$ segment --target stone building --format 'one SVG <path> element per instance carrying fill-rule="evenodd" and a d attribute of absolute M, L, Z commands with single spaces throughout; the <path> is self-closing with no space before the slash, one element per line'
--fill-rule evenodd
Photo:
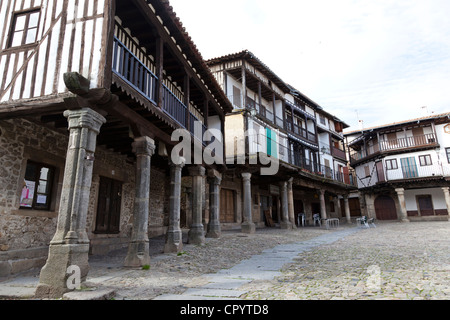
<path fill-rule="evenodd" d="M 189 149 L 202 153 L 210 147 L 203 138 L 210 128 L 223 135 L 225 116 L 233 108 L 167 1 L 122 0 L 72 1 L 14 0 L 0 2 L 0 184 L 0 277 L 43 266 L 36 294 L 41 297 L 60 297 L 66 290 L 67 268 L 74 265 L 80 269 L 81 281 L 86 278 L 89 269 L 88 254 L 104 254 L 118 248 L 129 247 L 125 266 L 136 267 L 149 264 L 148 237 L 166 234 L 166 252 L 178 252 L 182 247 L 180 220 L 190 229 L 189 242 L 202 244 L 205 235 L 213 237 L 221 236 L 218 218 L 219 188 L 224 167 L 219 161 L 212 163 L 195 158 L 198 152 L 174 151 L 181 141 L 186 142 Z M 180 128 L 183 139 L 173 140 L 171 134 Z M 223 148 L 215 151 L 216 159 L 223 155 Z M 208 224 L 204 227 L 202 221 L 205 211 Z"/>
<path fill-rule="evenodd" d="M 298 215 L 303 214 L 307 224 L 313 225 L 313 215 L 318 214 L 324 221 L 330 218 L 350 220 L 350 212 L 348 198 L 349 192 L 357 189 L 351 182 L 344 147 L 343 129 L 349 127 L 344 122 L 331 114 L 305 95 L 282 80 L 266 65 L 251 52 L 246 50 L 240 52 L 208 60 L 207 63 L 223 90 L 234 107 L 233 112 L 226 116 L 225 129 L 226 160 L 228 169 L 222 181 L 221 196 L 221 221 L 223 227 L 240 228 L 248 232 L 254 232 L 255 227 L 278 225 L 282 228 L 296 227 L 299 223 Z"/>
<path fill-rule="evenodd" d="M 381 220 L 420 221 L 438 220 L 448 221 L 450 214 L 450 196 L 449 192 L 450 168 L 450 113 L 432 115 L 364 129 L 359 131 L 352 131 L 345 134 L 349 149 L 350 162 L 355 171 L 363 214 Z"/>

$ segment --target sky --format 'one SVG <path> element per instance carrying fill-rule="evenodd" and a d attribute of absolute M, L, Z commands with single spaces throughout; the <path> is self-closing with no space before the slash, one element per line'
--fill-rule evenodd
<path fill-rule="evenodd" d="M 285 0 L 170 0 L 170 3 L 205 60 L 245 50 L 249 50 L 281 78 L 350 126 L 349 130 L 359 130 L 361 121 L 364 128 L 450 111 L 450 0 L 440 0 Z"/>

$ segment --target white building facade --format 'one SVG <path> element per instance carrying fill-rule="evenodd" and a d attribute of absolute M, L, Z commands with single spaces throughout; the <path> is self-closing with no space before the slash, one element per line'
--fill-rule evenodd
<path fill-rule="evenodd" d="M 346 133 L 346 138 L 349 148 L 350 163 L 354 169 L 365 213 L 380 220 L 391 220 L 398 219 L 406 221 L 417 220 L 448 220 L 450 199 L 448 193 L 450 183 L 450 113 L 445 113 L 368 129 L 361 131 Z"/>
<path fill-rule="evenodd" d="M 269 225 L 268 217 L 282 226 L 299 224 L 297 218 L 300 213 L 306 213 L 306 219 L 312 223 L 312 214 L 319 214 L 325 219 L 345 216 L 344 198 L 353 187 L 350 182 L 344 148 L 343 128 L 348 127 L 345 123 L 327 112 L 316 103 L 282 80 L 251 52 L 244 51 L 206 61 L 234 108 L 233 112 L 226 116 L 225 125 L 225 142 L 227 164 L 230 170 L 224 182 L 228 187 L 222 188 L 224 204 L 233 201 L 237 202 L 223 206 L 243 208 L 243 217 L 247 216 L 245 208 L 251 208 L 253 221 L 257 224 Z M 251 172 L 251 193 L 252 205 L 240 204 L 241 192 L 239 178 L 243 173 L 247 178 Z M 258 160 L 267 157 L 279 160 L 279 167 L 275 174 L 268 175 L 260 174 L 260 168 L 264 167 Z M 288 193 L 288 203 L 284 206 L 284 192 Z M 289 216 L 289 223 L 284 223 L 283 216 Z M 230 222 L 241 222 L 239 213 L 235 220 Z M 222 215 L 228 210 L 223 207 Z M 287 191 L 283 186 L 288 183 Z M 231 196 L 225 196 L 228 191 Z"/>

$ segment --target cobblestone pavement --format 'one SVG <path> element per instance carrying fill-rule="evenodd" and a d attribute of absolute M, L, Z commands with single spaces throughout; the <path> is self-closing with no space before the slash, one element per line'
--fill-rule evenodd
<path fill-rule="evenodd" d="M 289 254 L 289 263 L 283 265 L 272 277 L 240 282 L 234 290 L 241 293 L 235 298 L 255 300 L 287 299 L 306 300 L 361 299 L 365 300 L 380 299 L 437 299 L 448 300 L 450 296 L 450 222 L 432 222 L 404 223 L 377 223 L 377 228 L 357 230 L 355 225 L 342 225 L 337 231 L 310 227 L 289 231 L 274 229 L 257 230 L 255 235 L 247 235 L 233 231 L 224 232 L 221 239 L 209 239 L 204 247 L 185 244 L 182 254 L 160 254 L 164 244 L 164 238 L 151 239 L 151 265 L 149 270 L 122 268 L 126 250 L 117 251 L 105 257 L 90 257 L 89 286 L 116 290 L 115 299 L 149 300 L 166 296 L 181 296 L 187 292 L 204 288 L 212 285 L 210 276 L 224 274 L 242 264 L 247 265 L 257 256 L 263 257 L 274 248 L 293 244 L 312 243 L 308 249 L 296 252 L 288 250 L 282 254 Z M 28 286 L 37 284 L 38 273 L 28 275 Z M 315 239 L 333 239 L 324 244 Z"/>
<path fill-rule="evenodd" d="M 249 292 L 240 298 L 247 299 L 275 299 L 330 300 L 422 300 L 427 299 L 450 300 L 450 222 L 421 222 L 419 223 L 378 223 L 377 228 L 362 230 L 332 244 L 303 253 L 296 258 L 294 262 L 285 266 L 282 271 L 283 275 L 271 281 L 253 282 L 240 289 Z"/>

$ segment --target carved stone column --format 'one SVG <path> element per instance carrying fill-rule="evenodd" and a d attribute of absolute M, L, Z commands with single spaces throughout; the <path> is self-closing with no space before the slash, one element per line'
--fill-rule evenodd
<path fill-rule="evenodd" d="M 327 219 L 326 205 L 325 198 L 325 190 L 321 189 L 319 190 L 320 194 L 320 208 L 321 212 L 320 212 L 322 220 L 323 219 Z"/>
<path fill-rule="evenodd" d="M 252 214 L 252 207 L 251 184 L 251 173 L 242 173 L 243 183 L 243 222 L 241 226 L 243 233 L 247 233 L 252 234 L 256 232 L 256 226 L 253 221 Z"/>
<path fill-rule="evenodd" d="M 344 195 L 344 204 L 345 214 L 347 222 L 347 223 L 351 224 L 351 215 L 349 203 L 349 197 L 348 195 Z"/>
<path fill-rule="evenodd" d="M 202 207 L 203 199 L 202 182 L 205 175 L 205 168 L 200 166 L 189 167 L 189 173 L 192 178 L 192 222 L 188 236 L 188 241 L 190 244 L 203 245 L 205 244 L 205 238 L 204 227 L 202 223 Z"/>
<path fill-rule="evenodd" d="M 446 204 L 448 214 L 450 217 L 450 196 L 449 187 L 443 187 L 442 189 L 444 193 L 444 197 Z"/>
<path fill-rule="evenodd" d="M 133 147 L 133 151 L 136 155 L 136 180 L 132 235 L 124 265 L 127 267 L 140 267 L 150 264 L 148 231 L 149 211 L 150 183 L 151 165 L 151 159 L 155 150 L 155 143 L 150 137 L 141 137 L 134 140 Z"/>
<path fill-rule="evenodd" d="M 287 183 L 288 182 L 281 182 L 280 184 L 281 204 L 281 220 L 280 225 L 281 229 L 292 229 L 292 225 L 289 219 L 288 197 Z"/>
<path fill-rule="evenodd" d="M 209 207 L 209 220 L 206 237 L 209 238 L 220 238 L 221 234 L 220 215 L 220 187 L 222 179 L 222 175 L 215 170 L 209 170 L 208 173 L 209 192 L 210 196 Z"/>
<path fill-rule="evenodd" d="M 169 226 L 168 231 L 166 235 L 166 242 L 164 250 L 165 253 L 176 253 L 181 252 L 183 246 L 182 237 L 182 232 L 180 226 L 180 207 L 181 187 L 181 183 L 182 169 L 185 165 L 185 161 L 182 161 L 178 164 L 169 163 L 171 167 L 170 172 L 170 189 L 169 212 Z"/>
<path fill-rule="evenodd" d="M 41 271 L 39 284 L 36 291 L 36 296 L 42 298 L 60 298 L 66 292 L 71 291 L 67 287 L 68 267 L 76 267 L 80 272 L 80 281 L 85 282 L 89 269 L 88 259 L 89 249 L 89 241 L 86 230 L 86 223 L 89 199 L 92 180 L 93 163 L 97 137 L 101 127 L 106 121 L 104 117 L 89 108 L 67 111 L 63 114 L 68 120 L 68 126 L 70 133 L 61 197 L 56 233 L 50 243 L 49 254 L 46 264 Z"/>
<path fill-rule="evenodd" d="M 290 223 L 291 221 L 292 228 L 296 228 L 295 216 L 294 207 L 293 187 L 293 178 L 292 178 L 288 180 L 288 204 L 289 218 Z"/>
<path fill-rule="evenodd" d="M 401 222 L 409 222 L 409 220 L 407 217 L 407 212 L 405 199 L 404 194 L 405 189 L 401 188 L 394 189 L 397 193 L 398 198 L 400 207 L 400 212 L 398 213 L 398 217 Z"/>

